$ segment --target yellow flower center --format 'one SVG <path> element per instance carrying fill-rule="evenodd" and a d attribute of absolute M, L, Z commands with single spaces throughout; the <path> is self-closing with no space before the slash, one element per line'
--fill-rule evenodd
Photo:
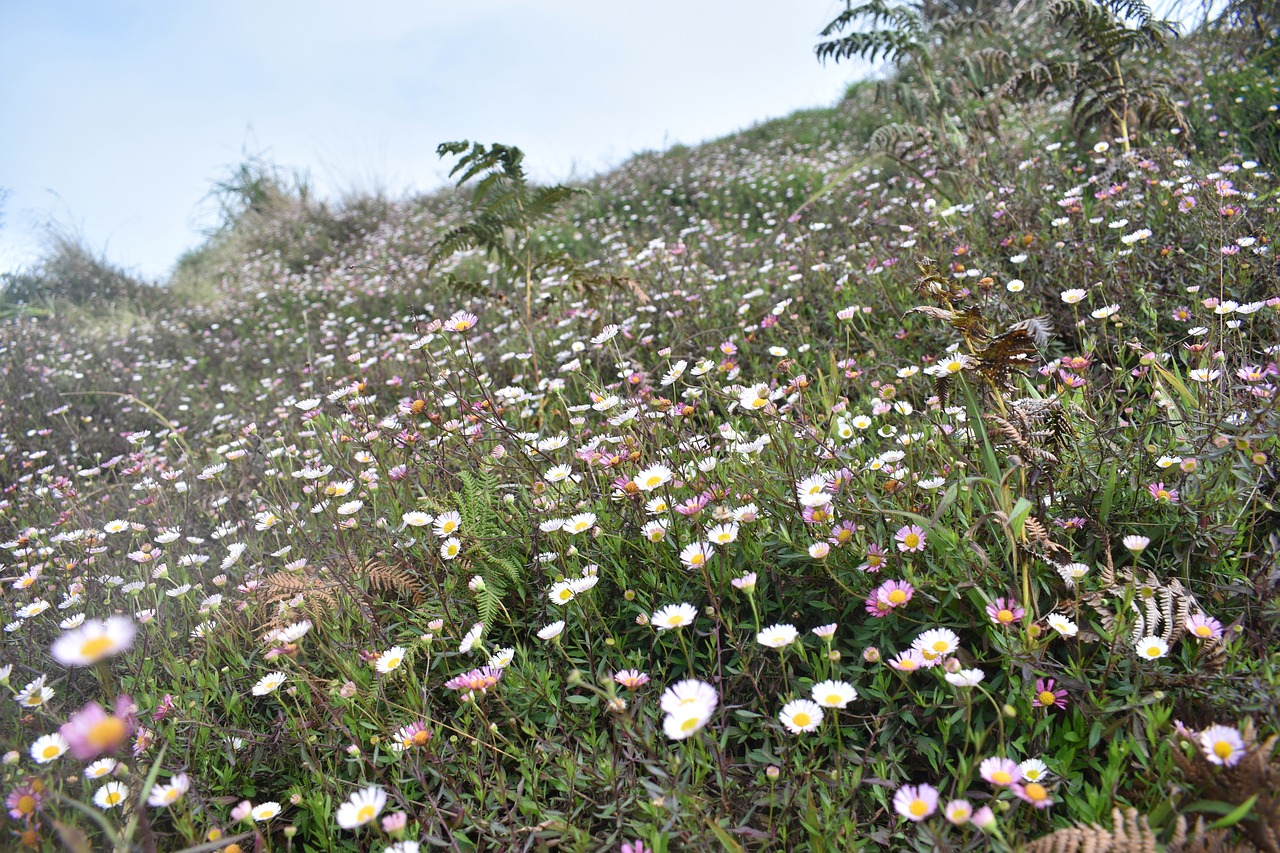
<path fill-rule="evenodd" d="M 112 790 L 107 793 L 104 799 L 108 805 L 113 805 L 117 803 L 121 800 L 123 795 L 118 790 Z"/>
<path fill-rule="evenodd" d="M 888 596 L 889 602 L 893 604 L 903 604 L 906 600 L 906 596 L 905 592 L 899 589 L 894 589 Z"/>
<path fill-rule="evenodd" d="M 674 627 L 679 627 L 682 625 L 683 621 L 682 617 L 679 615 L 674 615 L 669 617 L 668 624 Z"/>
<path fill-rule="evenodd" d="M 840 694 L 832 693 L 826 699 L 827 704 L 833 706 L 839 705 L 843 701 L 843 697 Z"/>
<path fill-rule="evenodd" d="M 658 475 L 653 475 L 645 480 L 645 485 L 650 488 L 655 488 L 661 484 L 661 479 Z"/>
<path fill-rule="evenodd" d="M 696 729 L 698 725 L 698 719 L 695 717 L 687 717 L 681 724 L 680 728 L 682 732 L 690 732 Z"/>
<path fill-rule="evenodd" d="M 908 809 L 913 816 L 918 817 L 924 816 L 928 810 L 928 805 L 922 799 L 915 799 L 910 804 Z"/>
<path fill-rule="evenodd" d="M 932 648 L 936 654 L 944 654 L 948 649 L 950 644 L 946 641 L 940 640 L 934 643 Z"/>
<path fill-rule="evenodd" d="M 1014 615 L 1012 611 L 1006 608 L 998 611 L 996 615 L 997 621 L 1003 624 L 1008 624 L 1014 621 Z"/>
<path fill-rule="evenodd" d="M 61 753 L 60 749 L 57 745 L 51 744 L 42 749 L 42 757 L 46 759 L 50 759 L 58 757 Z"/>
<path fill-rule="evenodd" d="M 357 814 L 357 821 L 360 823 L 365 823 L 373 819 L 376 813 L 374 806 L 370 804 L 367 804 L 360 808 Z"/>
<path fill-rule="evenodd" d="M 1231 756 L 1234 750 L 1233 745 L 1229 742 L 1225 740 L 1219 740 L 1214 744 L 1213 749 L 1214 754 L 1221 759 L 1225 759 Z"/>
<path fill-rule="evenodd" d="M 907 671 L 913 670 L 916 668 L 916 664 L 914 660 L 908 658 L 904 660 L 900 663 L 900 669 Z"/>
<path fill-rule="evenodd" d="M 386 668 L 389 670 L 397 668 L 400 664 L 402 659 L 399 657 L 393 657 L 386 662 Z"/>
<path fill-rule="evenodd" d="M 36 801 L 34 797 L 29 794 L 24 794 L 17 800 L 16 807 L 22 816 L 26 816 L 30 815 L 35 811 Z"/>
<path fill-rule="evenodd" d="M 80 653 L 83 658 L 94 659 L 99 658 L 109 652 L 113 645 L 111 638 L 104 636 L 98 636 L 83 643 L 80 648 Z"/>
<path fill-rule="evenodd" d="M 1047 799 L 1048 795 L 1046 789 L 1038 783 L 1033 782 L 1026 785 L 1023 790 L 1026 795 L 1031 801 L 1035 802 Z"/>
<path fill-rule="evenodd" d="M 1007 785 L 1013 781 L 1012 776 L 1007 770 L 999 770 L 992 773 L 991 780 L 994 784 Z"/>
<path fill-rule="evenodd" d="M 701 565 L 705 561 L 705 557 L 701 554 L 693 554 L 690 559 L 690 563 L 696 566 Z"/>
<path fill-rule="evenodd" d="M 1199 625 L 1194 630 L 1195 635 L 1201 637 L 1210 637 L 1212 634 L 1212 629 L 1206 625 Z"/>
<path fill-rule="evenodd" d="M 907 548 L 914 549 L 919 546 L 919 535 L 912 533 L 906 536 L 903 541 Z"/>
<path fill-rule="evenodd" d="M 1039 698 L 1041 705 L 1047 706 L 1055 704 L 1056 700 L 1056 694 L 1047 690 L 1040 693 L 1038 698 Z"/>
<path fill-rule="evenodd" d="M 798 712 L 793 717 L 793 723 L 799 727 L 805 727 L 811 723 L 811 719 L 810 715 L 804 712 Z"/>
<path fill-rule="evenodd" d="M 96 750 L 100 751 L 110 749 L 118 745 L 124 739 L 126 728 L 124 721 L 115 716 L 109 716 L 95 724 L 89 729 L 86 738 L 87 743 Z"/>

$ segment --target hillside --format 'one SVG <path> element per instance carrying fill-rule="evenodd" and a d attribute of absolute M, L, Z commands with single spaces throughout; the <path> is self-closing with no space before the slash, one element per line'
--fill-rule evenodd
<path fill-rule="evenodd" d="M 1280 661 L 1277 368 L 1280 334 L 1276 137 L 1265 102 L 1280 97 L 1270 73 L 1198 41 L 1174 62 L 1190 122 L 1185 132 L 1073 133 L 1060 97 L 1010 112 L 996 132 L 883 140 L 883 127 L 910 117 L 862 84 L 831 109 L 803 112 L 701 146 L 641 155 L 578 188 L 534 187 L 512 149 L 462 146 L 445 155 L 476 173 L 458 188 L 422 197 L 318 202 L 269 165 L 251 162 L 225 185 L 225 226 L 161 288 L 137 281 L 70 244 L 9 287 L 0 343 L 0 562 L 6 615 L 0 678 L 14 696 L 0 710 L 10 842 L 43 849 L 528 850 L 1016 849 L 1064 828 L 1041 849 L 1072 850 L 1125 833 L 1175 849 L 1276 849 L 1280 839 Z"/>

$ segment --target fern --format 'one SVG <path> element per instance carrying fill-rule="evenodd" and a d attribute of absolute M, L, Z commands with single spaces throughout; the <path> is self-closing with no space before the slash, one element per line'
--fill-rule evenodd
<path fill-rule="evenodd" d="M 484 582 L 477 592 L 477 606 L 480 621 L 490 624 L 504 607 L 503 603 L 510 589 L 522 590 L 524 585 L 524 565 L 527 555 L 519 545 L 520 540 L 506 523 L 495 502 L 501 484 L 491 470 L 476 472 L 461 471 L 457 474 L 463 488 L 458 496 L 459 511 L 465 528 L 472 534 L 473 547 L 468 551 L 469 562 Z"/>

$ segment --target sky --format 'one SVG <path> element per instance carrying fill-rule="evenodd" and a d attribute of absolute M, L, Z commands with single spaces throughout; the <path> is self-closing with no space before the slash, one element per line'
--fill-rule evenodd
<path fill-rule="evenodd" d="M 843 0 L 392 0 L 163 0 L 0 0 L 0 161 L 0 272 L 24 268 L 37 259 L 50 226 L 78 235 L 89 249 L 147 278 L 162 278 L 217 220 L 208 195 L 213 182 L 252 154 L 303 173 L 326 198 L 381 189 L 395 197 L 444 185 L 449 165 L 434 154 L 439 142 L 462 139 L 518 145 L 534 178 L 547 181 L 586 177 L 619 164 L 634 153 L 713 139 L 801 108 L 831 105 L 867 67 L 853 63 L 820 65 L 812 54 L 820 29 L 843 9 Z"/>

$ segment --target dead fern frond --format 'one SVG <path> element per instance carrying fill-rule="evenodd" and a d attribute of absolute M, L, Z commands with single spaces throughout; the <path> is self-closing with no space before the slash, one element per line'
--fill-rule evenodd
<path fill-rule="evenodd" d="M 1025 849 L 1030 853 L 1154 853 L 1157 849 L 1157 838 L 1146 817 L 1131 808 L 1123 812 L 1117 807 L 1112 810 L 1112 830 L 1107 830 L 1096 824 L 1070 827 L 1032 841 Z"/>

